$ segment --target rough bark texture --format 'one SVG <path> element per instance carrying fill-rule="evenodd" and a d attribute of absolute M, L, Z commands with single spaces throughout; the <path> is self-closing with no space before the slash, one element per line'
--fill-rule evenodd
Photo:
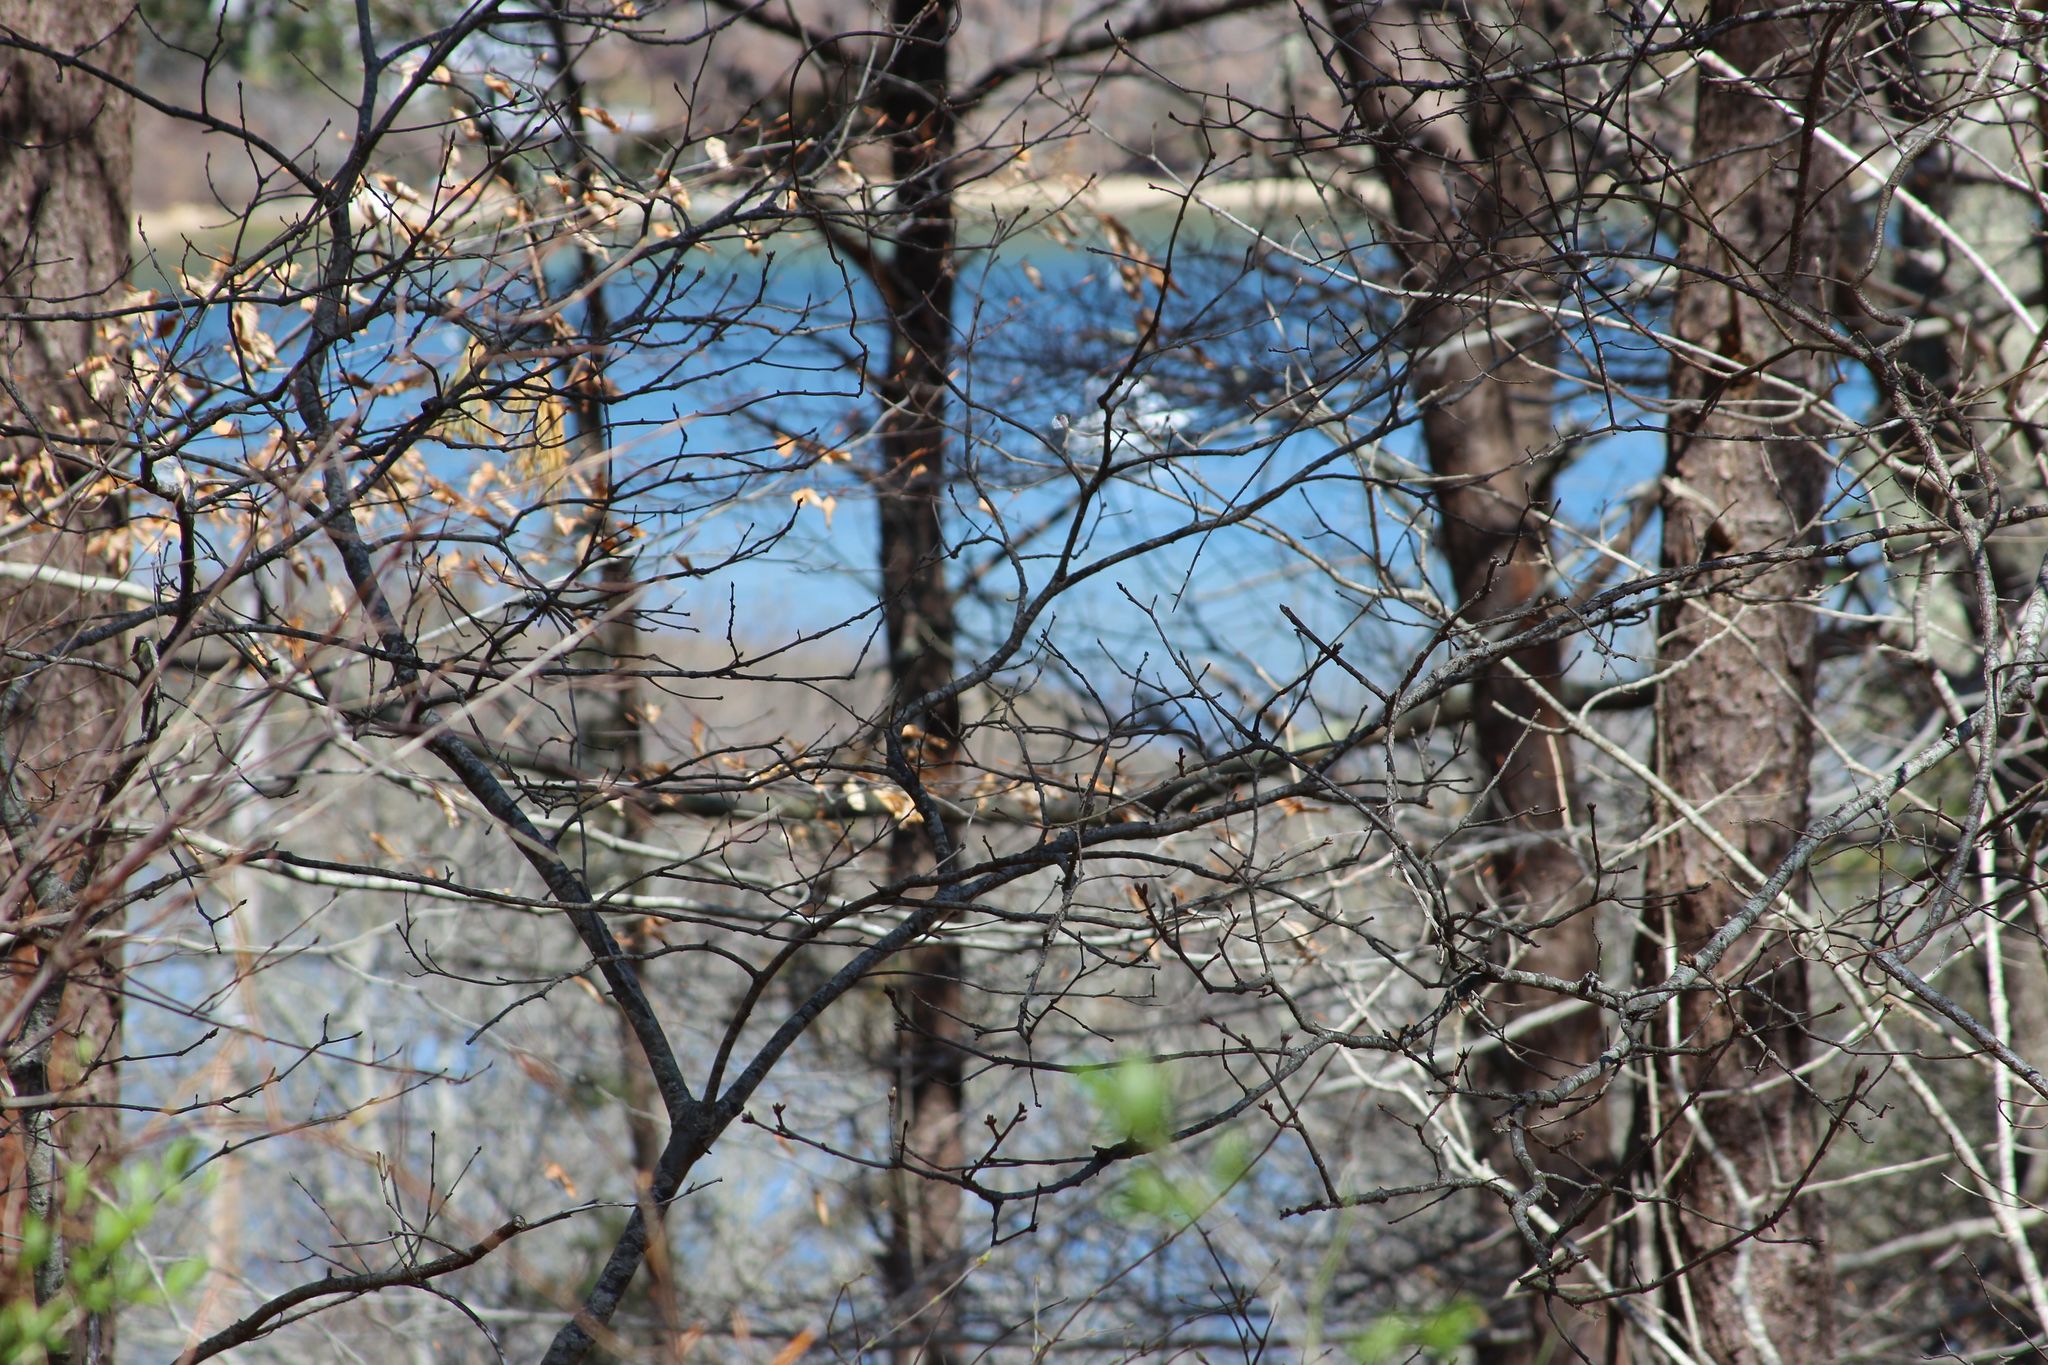
<path fill-rule="evenodd" d="M 955 762 L 961 722 L 957 698 L 920 711 L 913 703 L 950 679 L 953 667 L 954 609 L 942 524 L 954 268 L 951 188 L 956 119 L 948 103 L 948 47 L 958 18 L 953 0 L 893 0 L 894 45 L 877 92 L 900 206 L 889 231 L 895 242 L 877 277 L 892 319 L 891 363 L 880 387 L 882 472 L 878 491 L 884 616 L 896 732 L 892 737 L 920 781 L 942 783 Z M 958 1187 L 917 1177 L 916 1167 L 954 1170 L 963 1166 L 963 964 L 961 950 L 941 937 L 906 954 L 895 989 L 900 1018 L 895 1079 L 897 1137 L 903 1148 L 891 1199 L 890 1237 L 883 1258 L 884 1278 L 899 1317 L 914 1314 L 904 1336 L 925 1341 L 923 1360 L 945 1361 L 956 1315 L 949 1298 L 925 1308 L 957 1275 L 961 1231 Z M 890 872 L 895 879 L 931 873 L 937 863 L 941 831 L 912 822 L 893 835 Z"/>
<path fill-rule="evenodd" d="M 1749 22 L 1724 31 L 1715 50 L 1765 88 L 1702 72 L 1679 258 L 1689 266 L 1674 307 L 1673 334 L 1720 359 L 1705 365 L 1679 349 L 1674 360 L 1662 556 L 1667 567 L 1805 541 L 1813 535 L 1827 480 L 1824 451 L 1781 380 L 1825 394 L 1830 367 L 1799 340 L 1806 332 L 1781 304 L 1819 305 L 1840 230 L 1826 187 L 1834 169 L 1802 167 L 1803 140 L 1765 94 L 1806 107 L 1814 64 L 1826 58 L 1826 40 L 1800 22 Z M 1702 1258 L 1668 1306 L 1713 1360 L 1740 1364 L 1831 1359 L 1833 1294 L 1819 1200 L 1795 1195 L 1816 1146 L 1814 1119 L 1803 1089 L 1782 1077 L 1806 1058 L 1807 981 L 1780 919 L 1771 918 L 1723 961 L 1718 989 L 1681 996 L 1670 1041 L 1685 1049 L 1658 1068 L 1655 1161 L 1670 1210 L 1667 1240 L 1678 1265 Z M 1815 670 L 1814 569 L 1804 563 L 1725 581 L 1714 595 L 1667 605 L 1661 613 L 1655 768 L 1675 793 L 1752 864 L 1768 871 L 1780 861 L 1806 820 Z M 1654 851 L 1647 874 L 1655 934 L 1645 941 L 1645 975 L 1660 976 L 1729 920 L 1751 887 L 1701 830 L 1664 808 L 1656 820 L 1676 828 Z M 1742 5 L 1718 0 L 1711 21 L 1737 19 Z"/>
<path fill-rule="evenodd" d="M 0 520 L 21 527 L 0 548 L 8 561 L 91 575 L 125 569 L 119 503 L 96 471 L 104 467 L 103 439 L 119 428 L 119 409 L 96 396 L 92 373 L 80 368 L 103 347 L 98 326 L 52 315 L 90 310 L 125 276 L 129 234 L 130 127 L 128 102 L 89 76 L 0 47 L 0 378 Z M 0 710 L 0 767 L 9 786 L 0 913 L 0 1046 L 5 1046 L 9 1100 L 56 1092 L 104 1104 L 115 1097 L 119 969 L 103 888 L 90 883 L 99 857 L 95 822 L 119 746 L 117 685 L 103 675 L 62 661 L 25 672 L 22 653 L 11 653 L 0 679 L 16 704 Z M 44 1210 L 65 1165 L 104 1169 L 118 1160 L 118 1120 L 110 1107 L 0 1110 L 0 1296 L 30 1289 L 16 1249 L 26 1215 Z M 0 28 L 124 75 L 133 67 L 134 31 L 127 3 L 0 0 Z M 0 584 L 0 635 L 10 650 L 55 654 L 106 605 L 71 589 Z M 76 1336 L 73 1359 L 100 1360 L 112 1355 L 112 1320 L 95 1317 Z M 33 1292 L 42 1300 L 64 1284 L 60 1258 L 34 1277 Z M 90 1224 L 90 1208 L 60 1230 L 69 1245 Z"/>
<path fill-rule="evenodd" d="M 1501 87 L 1445 88 L 1450 79 L 1476 64 L 1467 47 L 1509 38 L 1524 43 L 1558 27 L 1555 15 L 1516 12 L 1505 28 L 1481 36 L 1450 11 L 1400 4 L 1329 6 L 1330 23 L 1357 114 L 1388 189 L 1407 285 L 1430 295 L 1412 306 L 1406 339 L 1417 358 L 1411 393 L 1426 406 L 1422 421 L 1426 455 L 1441 484 L 1437 540 L 1468 622 L 1517 629 L 1552 600 L 1549 554 L 1542 518 L 1556 447 L 1546 328 L 1527 310 L 1490 310 L 1488 299 L 1541 297 L 1548 201 L 1543 170 L 1558 134 L 1538 101 L 1516 101 Z M 1600 966 L 1600 948 L 1580 861 L 1560 833 L 1569 820 L 1575 780 L 1561 713 L 1520 675 L 1555 696 L 1565 664 L 1560 643 L 1548 642 L 1518 652 L 1474 682 L 1472 730 L 1482 768 L 1492 782 L 1490 812 L 1520 838 L 1493 859 L 1485 892 L 1508 929 L 1498 942 L 1525 969 L 1575 980 Z M 1531 1148 L 1552 1180 L 1553 1205 L 1569 1219 L 1608 1172 L 1605 1107 L 1583 1107 L 1531 1121 Z M 1600 1020 L 1592 1012 L 1525 1036 L 1502 1059 L 1496 1082 L 1510 1090 L 1540 1089 L 1582 1065 L 1605 1046 Z M 1560 1349 L 1547 1328 L 1495 1352 L 1494 1360 L 1529 1358 Z M 1503 1021 L 1555 998 L 1514 992 L 1497 1002 Z M 1571 1333 L 1588 1352 L 1603 1349 L 1579 1323 Z"/>

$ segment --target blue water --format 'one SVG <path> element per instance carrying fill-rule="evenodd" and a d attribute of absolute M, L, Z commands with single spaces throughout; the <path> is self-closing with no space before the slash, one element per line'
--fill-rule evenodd
<path fill-rule="evenodd" d="M 1103 563 L 1152 538 L 1292 483 L 1259 520 L 1163 545 L 1086 578 L 1031 628 L 1082 670 L 1093 660 L 1150 658 L 1168 692 L 1184 666 L 1158 663 L 1168 653 L 1313 657 L 1279 607 L 1355 655 L 1411 645 L 1433 624 L 1429 614 L 1371 590 L 1448 589 L 1442 569 L 1418 531 L 1421 456 L 1412 395 L 1387 387 L 1398 303 L 1316 267 L 1393 276 L 1384 258 L 1293 233 L 1309 264 L 1215 239 L 1175 242 L 1154 222 L 1139 249 L 1173 264 L 1168 288 L 1109 250 L 1032 235 L 961 254 L 948 526 L 970 655 L 1008 634 L 1018 604 L 1043 588 L 1070 536 L 1080 565 Z M 862 371 L 887 363 L 882 302 L 856 269 L 804 236 L 783 235 L 749 252 L 691 253 L 612 283 L 605 303 L 630 332 L 612 351 L 607 375 L 620 392 L 609 413 L 622 518 L 637 527 L 645 606 L 662 627 L 760 646 L 796 635 L 830 638 L 843 658 L 858 656 L 878 628 L 875 512 L 867 485 L 877 404 Z M 1566 350 L 1588 390 L 1560 402 L 1560 423 L 1579 430 L 1581 453 L 1556 486 L 1563 515 L 1595 532 L 1624 518 L 1623 499 L 1655 476 L 1664 452 L 1655 419 L 1614 399 L 1605 369 L 1656 369 L 1655 350 L 1619 329 L 1584 327 Z M 380 320 L 343 348 L 330 368 L 373 381 L 428 365 L 444 380 L 460 371 L 469 333 L 432 313 L 445 296 L 415 298 L 404 318 Z M 500 567 L 543 580 L 570 562 L 563 507 L 529 488 L 512 490 L 504 524 L 524 563 Z M 1331 430 L 1272 409 L 1305 372 L 1341 376 L 1321 396 L 1372 442 L 1385 483 L 1370 487 L 1355 453 L 1334 451 Z M 520 423 L 501 412 L 479 442 L 421 445 L 433 474 L 461 488 L 484 462 L 511 466 Z M 369 397 L 334 387 L 336 403 L 367 439 L 417 414 L 426 389 Z M 189 449 L 231 462 L 262 443 L 264 422 L 247 419 L 240 439 L 203 438 Z M 1076 499 L 1105 453 L 1131 466 L 1075 516 Z M 1613 281 L 1590 277 L 1575 303 L 1611 317 Z M 469 319 L 489 325 L 484 276 L 465 278 Z M 498 314 L 535 302 L 516 277 L 499 281 Z M 288 358 L 301 313 L 264 314 Z M 569 289 L 574 260 L 559 252 L 548 268 L 550 292 Z M 1361 693 L 1336 670 L 1320 682 L 1348 707 Z M 201 323 L 198 340 L 218 347 L 226 327 L 218 317 Z M 1308 555 L 1367 590 L 1353 591 L 1305 562 Z M 523 360 L 493 371 L 546 373 L 549 361 Z M 1607 567 L 1581 553 L 1566 571 Z"/>

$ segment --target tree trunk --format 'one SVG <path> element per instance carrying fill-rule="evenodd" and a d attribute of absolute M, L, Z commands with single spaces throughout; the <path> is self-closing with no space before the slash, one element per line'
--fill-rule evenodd
<path fill-rule="evenodd" d="M 574 762 L 596 784 L 638 782 L 647 777 L 646 712 L 641 681 L 631 671 L 651 665 L 638 617 L 639 568 L 632 546 L 635 530 L 618 507 L 605 372 L 609 316 L 601 289 L 592 288 L 586 307 L 582 339 L 591 349 L 573 368 L 569 395 L 575 422 L 573 457 L 593 486 L 582 549 L 597 565 L 596 609 L 607 614 L 573 655 L 577 666 L 604 670 L 577 686 Z M 635 1192 L 651 1228 L 659 1223 L 651 1195 L 666 1134 L 663 1104 L 650 1062 L 623 1013 L 616 1023 L 626 1126 Z M 586 841 L 582 849 L 585 880 L 599 898 L 634 887 L 654 869 L 649 859 Z M 654 823 L 646 806 L 638 801 L 602 799 L 582 817 L 596 828 L 646 844 Z M 649 1292 L 671 1333 L 680 1332 L 679 1303 L 662 1238 L 654 1237 L 648 1245 Z M 620 949 L 635 960 L 643 982 L 656 976 L 648 955 L 660 946 L 648 918 L 637 916 L 614 923 Z M 603 260 L 585 252 L 578 273 L 579 287 L 590 287 Z"/>
<path fill-rule="evenodd" d="M 1495 314 L 1484 301 L 1498 297 L 1539 298 L 1547 293 L 1540 265 L 1553 224 L 1544 172 L 1558 134 L 1544 103 L 1489 86 L 1473 97 L 1451 83 L 1473 65 L 1450 12 L 1404 4 L 1346 5 L 1332 1 L 1327 11 L 1354 108 L 1389 193 L 1406 285 L 1419 292 L 1405 325 L 1427 456 L 1440 481 L 1436 545 L 1449 567 L 1463 618 L 1473 625 L 1519 628 L 1551 600 L 1551 565 L 1543 518 L 1557 455 L 1546 326 L 1524 309 Z M 1490 812 L 1519 838 L 1492 859 L 1483 893 L 1494 909 L 1476 925 L 1522 968 L 1574 981 L 1601 966 L 1597 929 L 1580 862 L 1563 835 L 1576 799 L 1573 764 L 1554 697 L 1564 668 L 1562 644 L 1553 641 L 1522 649 L 1475 681 L 1473 734 L 1482 771 L 1492 783 Z M 1585 1199 L 1610 1173 L 1605 1108 L 1583 1106 L 1530 1121 L 1530 1146 L 1551 1185 L 1552 1206 L 1569 1218 L 1589 1212 Z M 1600 1017 L 1588 1011 L 1503 1048 L 1496 1082 L 1508 1090 L 1536 1090 L 1581 1067 L 1606 1045 Z M 1541 1325 L 1491 1360 L 1532 1359 L 1561 1347 Z M 1555 1001 L 1554 996 L 1513 990 L 1499 999 L 1502 1020 Z M 1516 40 L 1534 44 L 1555 25 L 1555 15 L 1516 16 Z M 1581 1322 L 1569 1334 L 1597 1359 L 1605 1347 Z"/>
<path fill-rule="evenodd" d="M 76 319 L 122 282 L 127 269 L 131 150 L 129 102 L 100 81 L 15 50 L 0 71 L 0 429 L 6 520 L 36 527 L 8 544 L 8 560 L 71 574 L 118 575 L 126 570 L 123 518 L 118 500 L 98 474 L 107 464 L 105 437 L 121 430 L 120 385 L 96 385 L 84 365 L 103 348 L 99 325 Z M 98 837 L 104 792 L 120 756 L 118 684 L 78 662 L 109 663 L 109 649 L 71 651 L 74 634 L 106 609 L 105 600 L 68 587 L 16 581 L 0 586 L 0 635 L 10 650 L 0 710 L 0 816 L 6 826 L 6 896 L 0 903 L 0 1026 L 10 1101 L 64 1091 L 104 1106 L 116 1098 L 120 971 L 108 888 L 92 884 L 104 850 Z M 16 1253 L 26 1216 L 48 1217 L 65 1167 L 84 1165 L 97 1188 L 119 1159 L 117 1112 L 109 1107 L 30 1107 L 0 1110 L 0 1295 L 48 1298 L 66 1283 L 63 1247 L 30 1279 Z M 132 71 L 135 29 L 127 3 L 0 0 L 0 28 L 126 77 Z M 70 1359 L 103 1361 L 113 1350 L 112 1316 L 100 1313 L 75 1332 Z M 89 1205 L 58 1225 L 62 1243 L 71 1244 L 92 1225 Z M 24 668 L 24 655 L 69 655 L 71 659 Z"/>
<path fill-rule="evenodd" d="M 570 552 L 583 555 L 583 573 L 596 566 L 595 610 L 604 614 L 571 657 L 576 666 L 595 670 L 575 687 L 573 765 L 595 785 L 638 782 L 648 775 L 644 684 L 631 671 L 650 664 L 638 616 L 639 569 L 631 513 L 619 506 L 619 472 L 612 453 L 612 319 L 602 277 L 607 258 L 579 240 L 571 293 L 584 296 L 576 353 L 557 380 L 572 419 L 566 455 L 590 489 L 589 507 Z M 634 1194 L 646 1226 L 659 1229 L 663 1220 L 654 1196 L 667 1127 L 654 1069 L 623 1011 L 616 1020 L 621 1091 Z M 559 146 L 579 202 L 587 202 L 597 179 L 587 126 L 590 96 L 578 64 L 581 54 L 565 0 L 553 0 L 547 23 L 559 115 L 566 133 Z M 651 860 L 587 840 L 580 845 L 584 881 L 599 899 L 635 886 L 655 868 Z M 645 1290 L 670 1339 L 683 1333 L 682 1300 L 664 1235 L 648 1237 Z M 645 803 L 601 797 L 581 816 L 588 826 L 646 844 L 654 823 Z M 657 940 L 646 917 L 612 921 L 618 944 L 650 986 Z"/>
<path fill-rule="evenodd" d="M 894 45 L 877 94 L 897 195 L 893 248 L 878 273 L 892 328 L 890 364 L 882 382 L 880 533 L 884 621 L 892 694 L 890 747 L 900 743 L 903 760 L 917 782 L 942 782 L 957 760 L 961 716 L 957 698 L 920 710 L 917 700 L 948 681 L 954 668 L 954 591 L 947 576 L 941 502 L 945 486 L 947 387 L 952 348 L 954 115 L 948 103 L 948 55 L 957 16 L 954 0 L 892 0 Z M 945 1291 L 960 1261 L 960 1202 L 957 1187 L 920 1178 L 912 1166 L 954 1171 L 962 1166 L 963 954 L 941 935 L 907 954 L 899 977 L 895 1136 L 900 1143 L 883 1275 L 897 1317 L 909 1317 L 905 1338 L 924 1340 L 923 1360 L 943 1363 L 957 1316 Z M 948 833 L 921 822 L 903 824 L 893 836 L 889 860 L 892 880 L 928 874 L 936 867 Z"/>
<path fill-rule="evenodd" d="M 1835 200 L 1821 189 L 1841 179 L 1838 167 L 1801 165 L 1808 142 L 1770 97 L 1803 109 L 1813 90 L 1812 67 L 1827 60 L 1828 39 L 1795 20 L 1730 26 L 1712 50 L 1757 83 L 1703 65 L 1678 259 L 1687 264 L 1673 312 L 1672 422 L 1663 497 L 1665 567 L 1811 541 L 1826 488 L 1825 449 L 1783 383 L 1825 395 L 1833 379 L 1826 358 L 1798 342 L 1806 329 L 1780 305 L 1822 306 L 1839 230 Z M 1666 1040 L 1676 1049 L 1658 1065 L 1654 1114 L 1659 1190 L 1670 1201 L 1667 1240 L 1678 1266 L 1695 1262 L 1670 1306 L 1708 1359 L 1741 1364 L 1831 1358 L 1833 1289 L 1819 1200 L 1797 1193 L 1816 1148 L 1811 1103 L 1786 1074 L 1806 1059 L 1807 978 L 1781 922 L 1768 919 L 1727 957 L 1716 988 L 1681 995 Z M 1655 770 L 1692 813 L 1660 808 L 1655 823 L 1673 830 L 1653 851 L 1646 876 L 1654 930 L 1643 946 L 1645 979 L 1659 979 L 1729 920 L 1752 889 L 1699 826 L 1704 825 L 1766 872 L 1782 859 L 1806 821 L 1816 657 L 1811 597 L 1819 580 L 1811 561 L 1728 578 L 1707 596 L 1669 603 L 1661 610 Z M 1716 0 L 1709 23 L 1739 18 L 1740 0 Z"/>

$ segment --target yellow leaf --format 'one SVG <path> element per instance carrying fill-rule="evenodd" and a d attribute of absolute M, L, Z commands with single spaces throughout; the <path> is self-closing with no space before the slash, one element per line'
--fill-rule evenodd
<path fill-rule="evenodd" d="M 276 364 L 276 348 L 262 332 L 262 317 L 253 303 L 244 302 L 227 309 L 227 332 L 236 339 L 236 349 L 254 370 L 262 370 Z"/>
<path fill-rule="evenodd" d="M 441 420 L 434 433 L 437 437 L 485 445 L 495 444 L 499 436 L 493 427 L 497 417 L 490 402 L 482 397 L 472 396 L 461 401 L 457 407 Z M 449 385 L 450 389 L 484 379 L 489 363 L 488 350 L 479 342 L 472 340 L 466 348 L 463 359 Z"/>

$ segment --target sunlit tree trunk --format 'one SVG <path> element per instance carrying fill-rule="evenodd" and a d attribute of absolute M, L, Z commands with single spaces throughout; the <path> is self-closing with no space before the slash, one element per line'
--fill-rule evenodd
<path fill-rule="evenodd" d="M 106 648 L 73 648 L 73 638 L 108 609 L 108 601 L 61 575 L 114 576 L 125 570 L 125 534 L 118 496 L 103 473 L 121 417 L 114 371 L 89 368 L 106 341 L 96 323 L 73 320 L 121 283 L 127 269 L 130 103 L 101 81 L 18 52 L 0 70 L 0 471 L 10 535 L 0 552 L 16 568 L 47 570 L 42 581 L 0 581 L 0 631 L 10 651 L 0 675 L 0 820 L 5 826 L 5 895 L 0 901 L 0 1043 L 5 1049 L 8 1108 L 0 1112 L 0 1294 L 48 1298 L 66 1282 L 62 1249 L 29 1278 L 18 1254 L 25 1218 L 50 1216 L 67 1166 L 102 1172 L 118 1161 L 119 1119 L 108 1105 L 116 1096 L 120 975 L 114 888 L 93 881 L 106 862 L 101 800 L 120 760 L 120 682 L 87 666 L 119 662 Z M 133 70 L 134 28 L 127 3 L 0 0 L 0 27 L 124 77 Z M 73 1335 L 72 1360 L 104 1360 L 113 1350 L 112 1316 L 95 1314 Z M 59 1225 L 67 1246 L 91 1225 L 88 1206 Z M 88 1105 L 44 1107 L 36 1099 L 52 1093 Z"/>
<path fill-rule="evenodd" d="M 1727 27 L 1702 68 L 1690 169 L 1683 175 L 1678 259 L 1686 265 L 1673 310 L 1672 422 L 1663 497 L 1663 564 L 1668 568 L 1812 541 L 1826 488 L 1826 453 L 1800 395 L 1828 393 L 1832 372 L 1797 312 L 1824 306 L 1839 232 L 1835 166 L 1821 162 L 1781 104 L 1822 117 L 1812 105 L 1832 35 L 1797 21 L 1751 21 Z M 1689 1269 L 1666 1305 L 1709 1359 L 1734 1363 L 1831 1359 L 1833 1291 L 1819 1200 L 1798 1194 L 1816 1146 L 1809 1091 L 1787 1077 L 1807 1056 L 1808 983 L 1782 916 L 1773 915 L 1722 961 L 1714 988 L 1683 993 L 1661 1026 L 1673 1052 L 1655 1067 L 1655 1158 L 1670 1256 Z M 1646 876 L 1653 931 L 1644 941 L 1645 979 L 1660 979 L 1732 918 L 1754 885 L 1716 845 L 1717 837 L 1766 872 L 1781 860 L 1806 822 L 1815 679 L 1814 561 L 1726 575 L 1713 593 L 1667 603 L 1661 612 L 1655 769 L 1683 807 L 1662 801 L 1655 822 L 1671 831 L 1654 849 Z M 1709 22 L 1742 20 L 1741 3 L 1719 0 Z"/>

